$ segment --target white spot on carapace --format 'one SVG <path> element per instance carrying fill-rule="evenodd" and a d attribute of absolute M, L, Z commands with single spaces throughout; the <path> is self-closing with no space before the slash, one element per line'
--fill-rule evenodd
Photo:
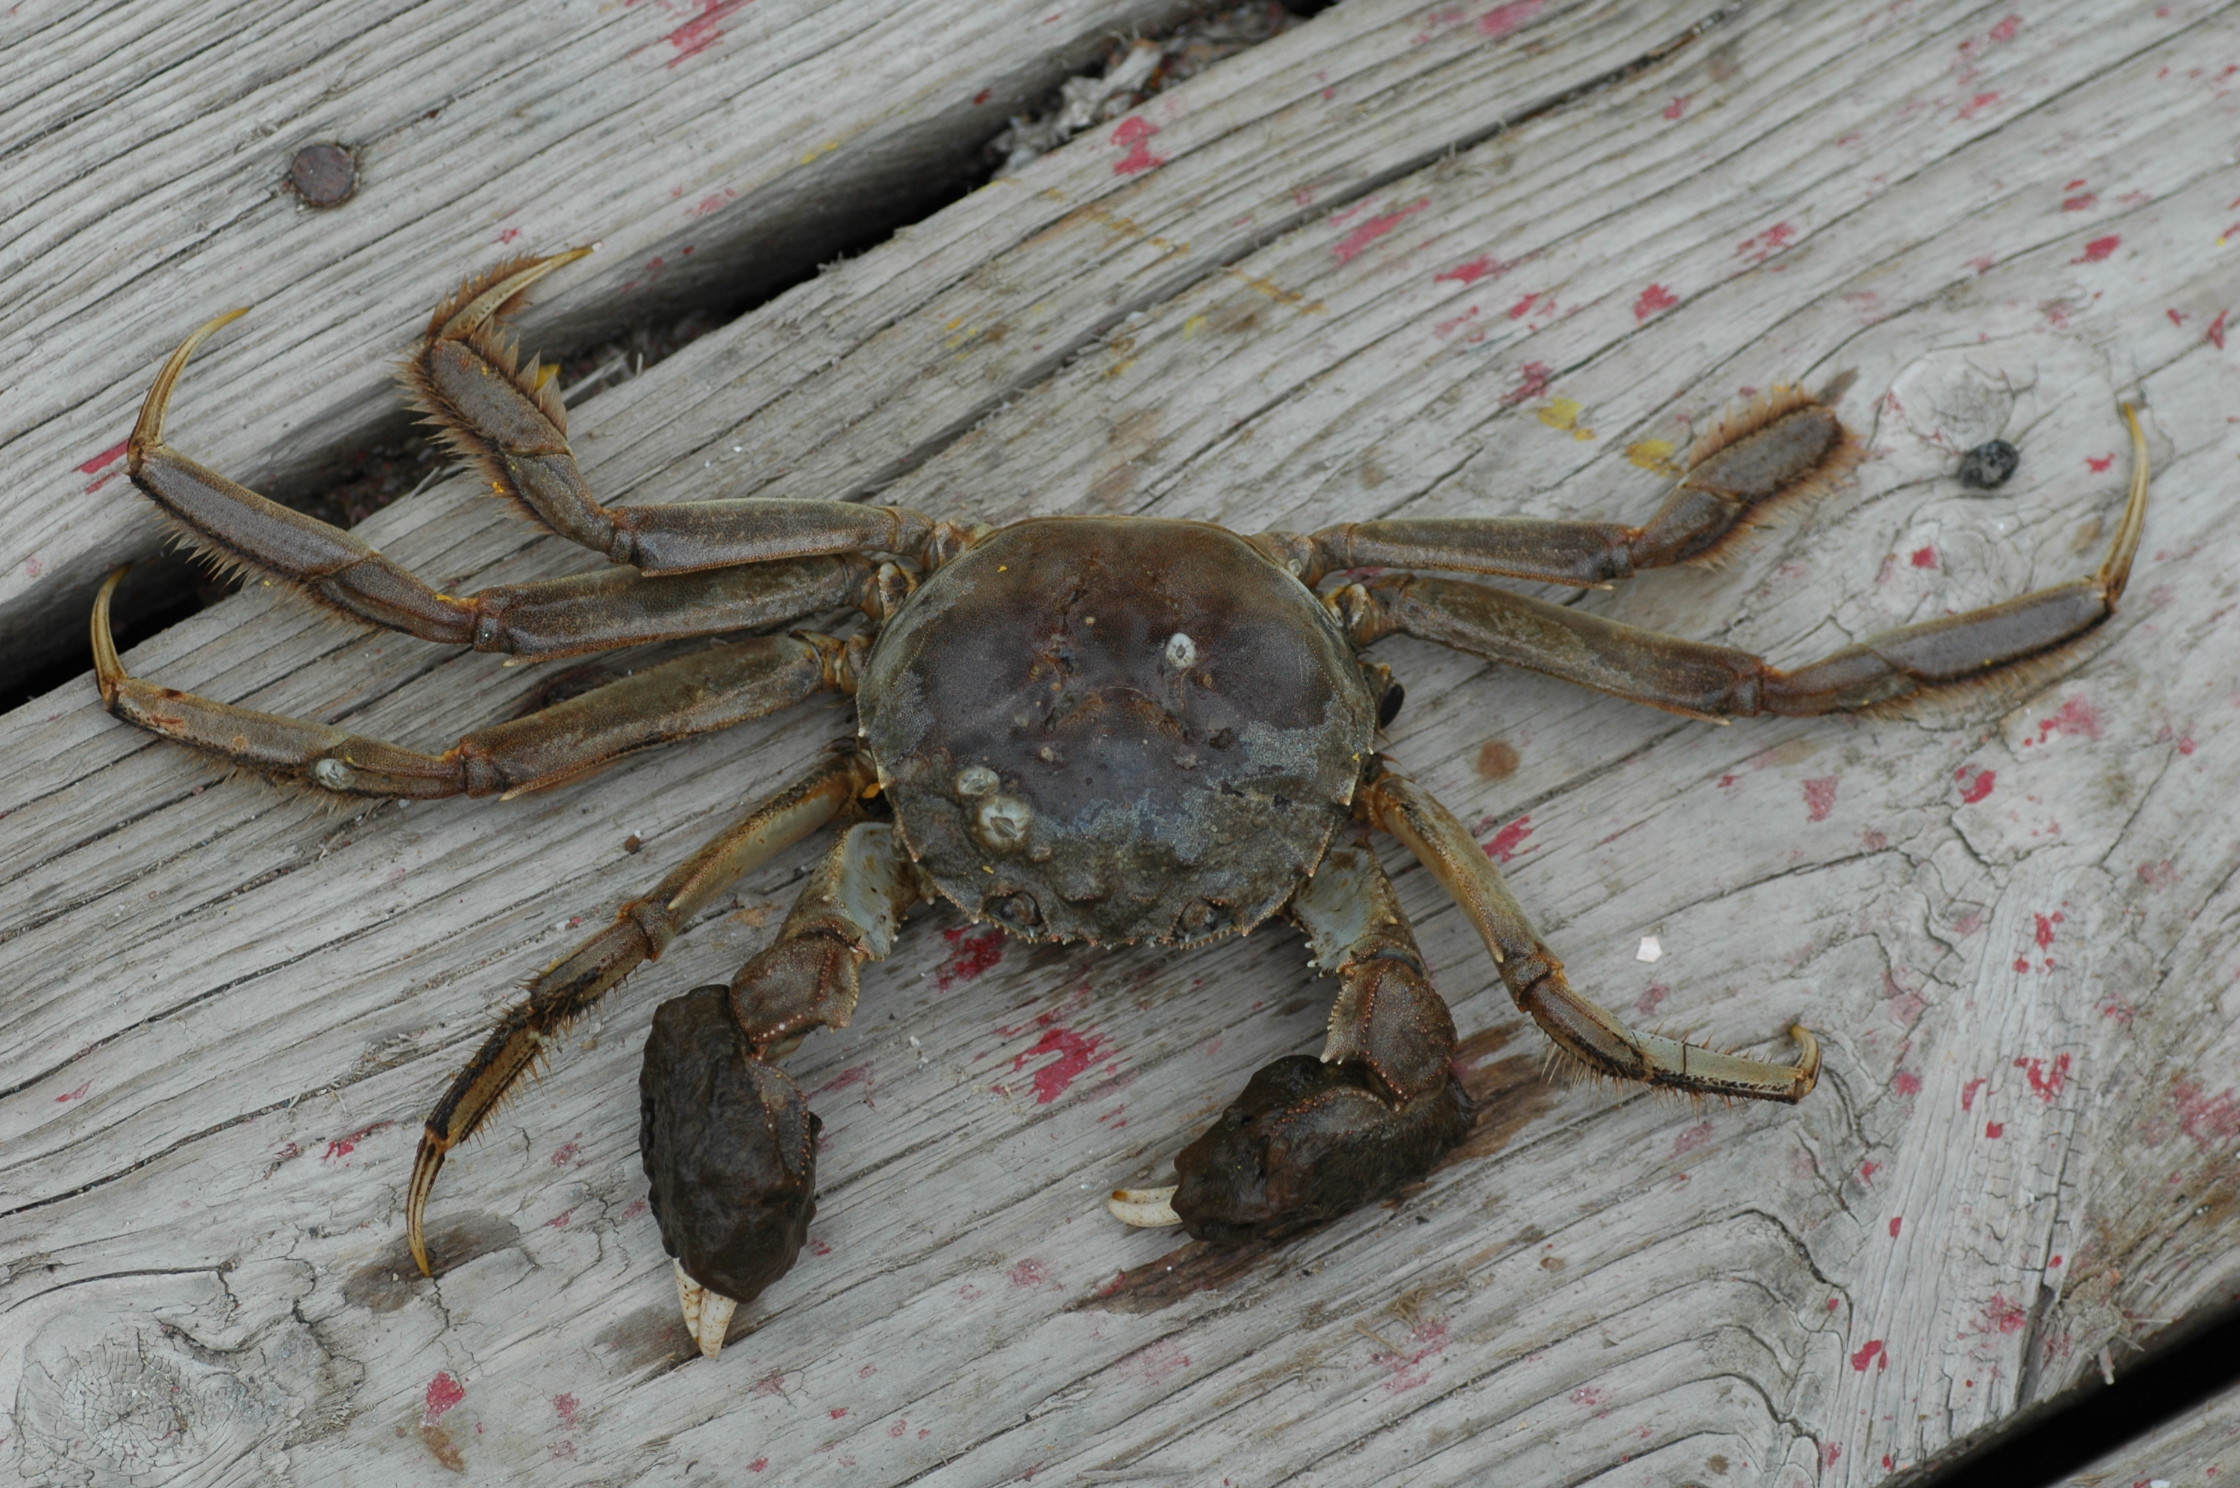
<path fill-rule="evenodd" d="M 1658 961 L 1663 954 L 1659 938 L 1653 935 L 1642 937 L 1636 953 L 1636 960 L 1651 963 Z"/>
<path fill-rule="evenodd" d="M 1177 670 L 1185 669 L 1195 664 L 1198 654 L 1195 642 L 1186 633 L 1176 632 L 1166 643 L 1165 658 L 1168 665 Z"/>
<path fill-rule="evenodd" d="M 1032 811 L 1026 802 L 1015 797 L 998 795 L 983 801 L 975 813 L 976 832 L 984 845 L 999 851 L 1017 846 L 1024 841 L 1032 821 Z"/>

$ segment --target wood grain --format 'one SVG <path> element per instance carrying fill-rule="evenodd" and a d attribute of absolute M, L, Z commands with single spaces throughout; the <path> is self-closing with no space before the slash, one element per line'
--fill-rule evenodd
<path fill-rule="evenodd" d="M 121 444 L 153 369 L 189 326 L 226 307 L 252 303 L 254 335 L 214 348 L 179 408 L 216 462 L 285 497 L 349 452 L 401 427 L 390 379 L 408 307 L 432 306 L 463 272 L 513 252 L 603 241 L 597 265 L 548 290 L 526 324 L 542 345 L 575 348 L 687 310 L 732 310 L 909 221 L 965 185 L 986 142 L 1110 39 L 1187 14 L 1192 0 L 993 0 L 962 7 L 935 0 L 833 5 L 814 0 L 570 0 L 530 7 L 457 7 L 424 0 L 78 3 L 13 7 L 0 20 L 0 334 L 23 373 L 0 383 L 0 647 L 8 686 L 75 645 L 85 593 L 110 567 L 154 550 L 159 532 L 122 481 Z M 357 193 L 334 210 L 312 210 L 283 184 L 298 148 L 339 141 L 356 155 Z"/>
<path fill-rule="evenodd" d="M 941 512 L 1125 511 L 1287 528 L 1387 512 L 1631 515 L 1660 498 L 1655 456 L 1756 386 L 1858 371 L 1841 410 L 1869 445 L 1859 473 L 1708 568 L 1652 574 L 1584 606 L 1797 661 L 1872 631 L 2067 579 L 2097 563 L 2125 480 L 2117 398 L 2144 399 L 2158 471 L 2146 545 L 2123 612 L 2056 672 L 1913 719 L 1694 724 L 1400 641 L 1378 648 L 1410 688 L 1391 751 L 1477 828 L 1583 989 L 1640 1020 L 1768 1050 L 1803 1015 L 1828 1051 L 1822 1087 L 1799 1108 L 1701 1108 L 1537 1080 L 1541 1046 L 1428 876 L 1386 855 L 1494 1108 L 1472 1151 L 1410 1195 L 1234 1268 L 1107 1220 L 1102 1190 L 1153 1176 L 1256 1066 L 1316 1043 L 1325 1003 L 1287 932 L 1183 952 L 1031 950 L 927 914 L 866 982 L 857 1026 L 810 1042 L 791 1063 L 829 1125 L 811 1248 L 713 1367 L 690 1355 L 635 1165 L 636 1048 L 655 1000 L 727 973 L 769 935 L 811 848 L 773 864 L 638 979 L 448 1173 L 432 1207 L 440 1280 L 412 1274 L 396 1213 L 419 1116 L 514 987 L 848 721 L 824 706 L 679 747 L 537 799 L 333 812 L 114 725 L 79 685 L 0 718 L 0 924 L 16 974 L 0 1010 L 11 1075 L 0 1098 L 0 1456 L 33 1480 L 100 1481 L 161 1447 L 168 1477 L 822 1483 L 1874 1483 L 1970 1439 L 2232 1296 L 2240 965 L 2233 960 L 2240 665 L 2226 639 L 2240 557 L 2227 517 L 2236 381 L 2216 246 L 2229 224 L 2235 8 L 1957 7 L 1345 4 L 1147 105 L 1146 168 L 1108 130 L 1076 141 L 575 410 L 589 477 L 606 494 L 860 494 Z M 426 744 L 504 712 L 538 675 L 336 625 L 256 588 L 138 647 L 127 663 L 164 683 Z M 375 517 L 363 535 L 446 585 L 582 569 L 587 561 L 454 480 Z M 2013 483 L 1974 495 L 1952 478 L 1960 450 L 1998 434 L 2024 451 Z M 173 428 L 194 449 L 240 364 L 211 363 Z M 170 1438 L 125 1407 L 153 1397 L 191 1402 Z"/>

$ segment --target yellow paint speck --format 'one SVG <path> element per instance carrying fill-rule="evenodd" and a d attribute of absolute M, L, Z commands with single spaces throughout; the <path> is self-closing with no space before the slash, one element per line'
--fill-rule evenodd
<path fill-rule="evenodd" d="M 797 164 L 805 166 L 812 163 L 823 155 L 839 149 L 841 142 L 835 139 L 826 141 L 806 152 L 798 158 Z"/>
<path fill-rule="evenodd" d="M 1190 317 L 1184 323 L 1183 332 L 1186 337 L 1194 337 L 1202 331 L 1208 318 L 1203 314 L 1198 314 Z"/>
<path fill-rule="evenodd" d="M 1591 440 L 1596 436 L 1593 429 L 1580 425 L 1578 421 L 1584 407 L 1576 400 L 1559 396 L 1535 410 L 1540 421 L 1552 428 L 1572 433 L 1575 440 Z"/>
<path fill-rule="evenodd" d="M 1626 458 L 1638 467 L 1658 474 L 1676 477 L 1684 473 L 1673 457 L 1677 447 L 1670 441 L 1658 439 L 1637 441 L 1625 450 Z"/>

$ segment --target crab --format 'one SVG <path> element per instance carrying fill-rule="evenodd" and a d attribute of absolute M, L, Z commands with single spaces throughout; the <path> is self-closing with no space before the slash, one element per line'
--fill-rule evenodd
<path fill-rule="evenodd" d="M 114 573 L 93 604 L 93 649 L 103 705 L 129 723 L 329 797 L 510 796 L 571 781 L 638 750 L 759 717 L 822 693 L 853 696 L 859 725 L 779 792 L 752 804 L 608 926 L 538 975 L 433 1107 L 404 1202 L 409 1246 L 425 1273 L 424 1213 L 441 1165 L 564 1030 L 758 864 L 829 825 L 840 830 L 774 938 L 726 984 L 691 989 L 655 1009 L 641 1076 L 640 1146 L 652 1203 L 692 1339 L 713 1358 L 736 1310 L 792 1266 L 814 1213 L 818 1118 L 779 1062 L 811 1031 L 850 1024 L 863 963 L 887 956 L 912 906 L 939 903 L 1028 941 L 1191 946 L 1287 917 L 1338 987 L 1320 1055 L 1276 1059 L 1175 1160 L 1176 1186 L 1113 1193 L 1115 1215 L 1219 1243 L 1278 1238 L 1378 1199 L 1423 1176 L 1469 1127 L 1471 1104 L 1450 1068 L 1457 1033 L 1366 831 L 1394 837 L 1467 913 L 1516 1002 L 1565 1061 L 1595 1074 L 1700 1094 L 1796 1103 L 1814 1088 L 1821 1055 L 1801 1024 L 1787 1063 L 1635 1030 L 1576 990 L 1468 829 L 1377 748 L 1404 690 L 1364 649 L 1396 631 L 1697 719 L 1888 710 L 1957 686 L 2027 677 L 2114 613 L 2142 533 L 2148 486 L 2145 440 L 2128 405 L 2134 474 L 2109 556 L 2094 574 L 1994 605 L 1884 632 L 1788 671 L 1729 647 L 1658 634 L 1440 571 L 1603 588 L 1645 569 L 1711 558 L 1773 504 L 1831 482 L 1860 455 L 1834 408 L 1849 381 L 1759 396 L 1696 442 L 1669 496 L 1645 524 L 1511 518 L 1404 518 L 1250 535 L 1195 521 L 1050 515 L 995 528 L 878 504 L 763 498 L 604 506 L 579 475 L 549 369 L 523 360 L 502 324 L 535 282 L 591 250 L 510 261 L 469 280 L 440 306 L 401 375 L 413 400 L 501 494 L 612 565 L 574 576 L 445 595 L 346 532 L 273 503 L 166 443 L 165 409 L 189 356 L 239 310 L 197 329 L 161 367 L 128 443 L 131 478 L 205 554 L 274 576 L 343 615 L 433 641 L 541 660 L 690 637 L 728 637 L 427 753 L 162 687 L 125 673 L 107 623 Z M 787 626 L 852 610 L 864 621 L 845 637 Z"/>

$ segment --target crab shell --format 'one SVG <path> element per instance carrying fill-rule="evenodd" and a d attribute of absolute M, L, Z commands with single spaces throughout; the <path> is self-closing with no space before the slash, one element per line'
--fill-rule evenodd
<path fill-rule="evenodd" d="M 1311 873 L 1349 812 L 1377 722 L 1379 701 L 1353 649 L 1323 604 L 1295 576 L 1246 540 L 1211 524 L 1175 520 L 1050 517 L 1001 528 L 928 577 L 884 628 L 864 668 L 858 713 L 904 848 L 939 892 L 969 914 L 1027 938 L 1060 941 L 1193 943 L 1248 930 L 1281 908 Z"/>

